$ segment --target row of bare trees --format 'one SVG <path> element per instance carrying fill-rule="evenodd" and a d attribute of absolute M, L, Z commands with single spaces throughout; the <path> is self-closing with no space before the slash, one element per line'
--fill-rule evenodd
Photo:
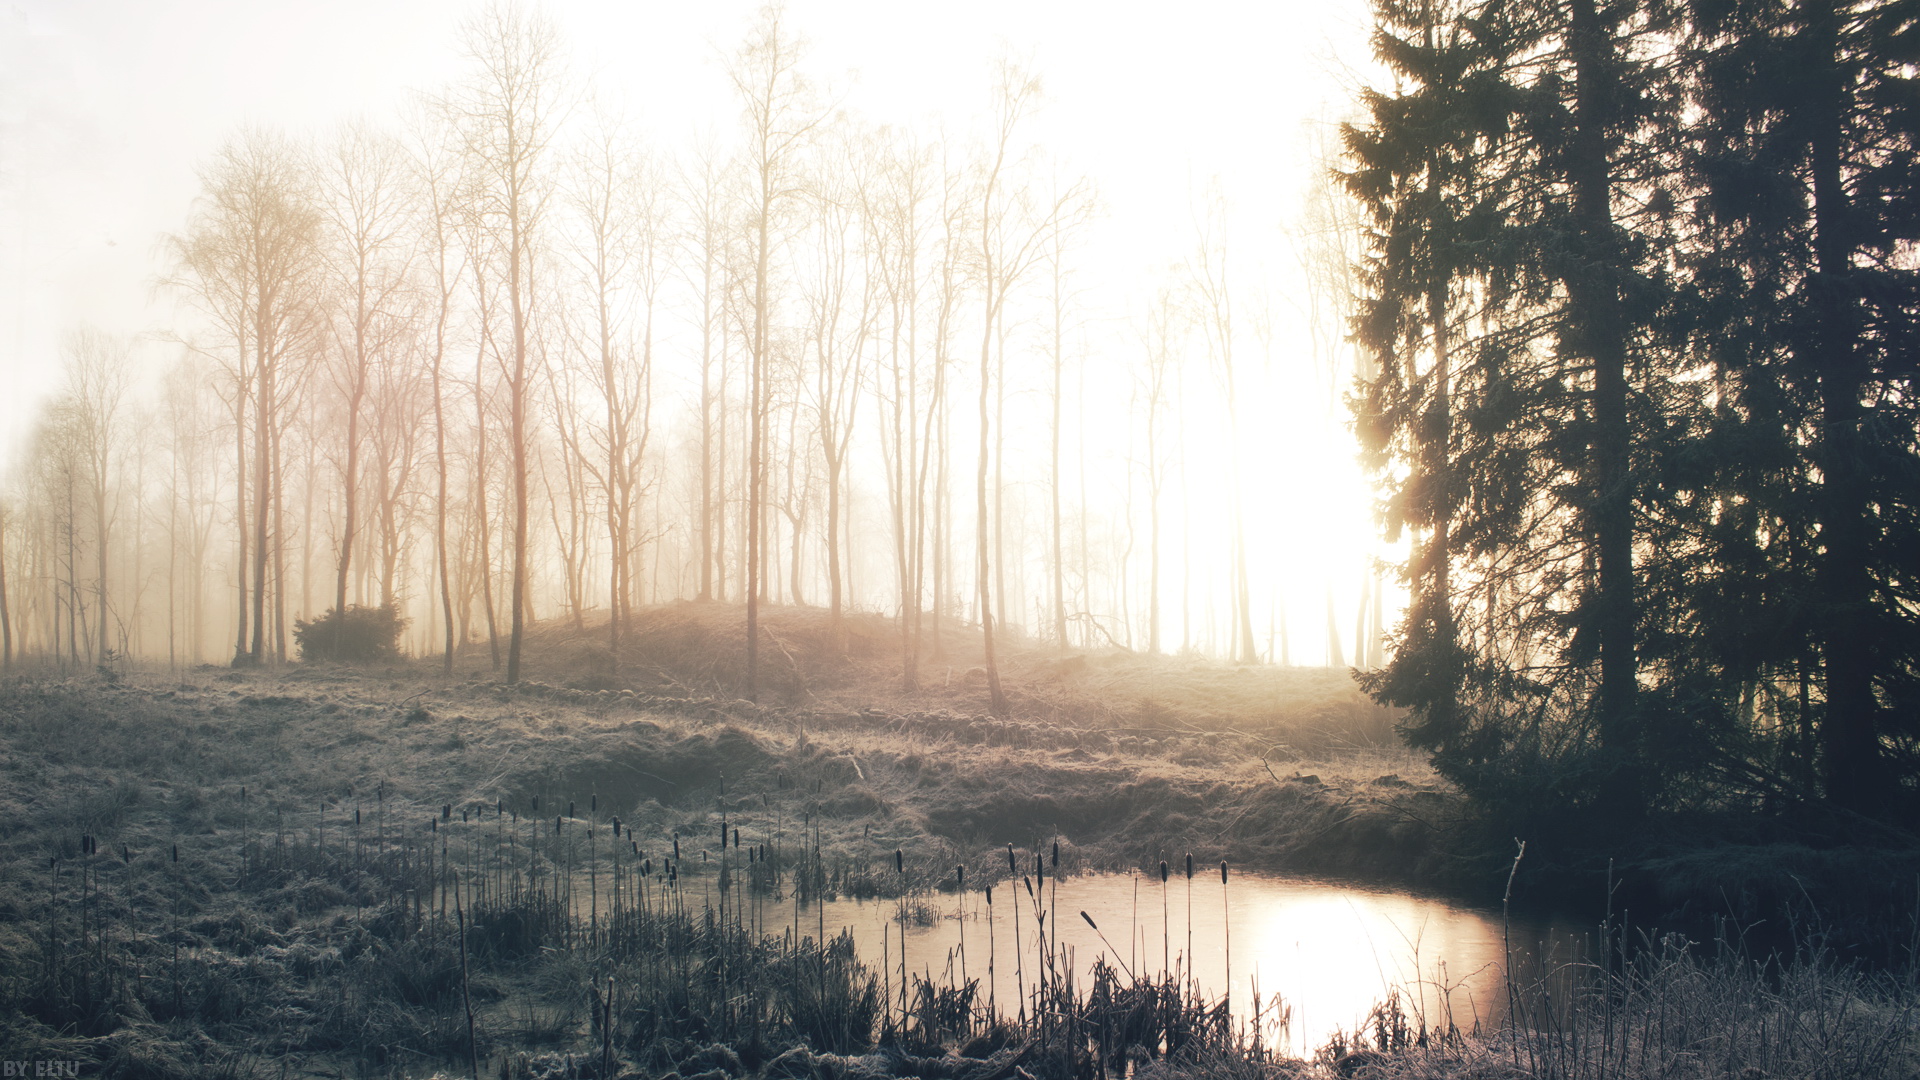
<path fill-rule="evenodd" d="M 261 127 L 238 131 L 201 169 L 202 194 L 168 251 L 163 281 L 182 304 L 178 327 L 138 343 L 77 331 L 66 349 L 69 390 L 49 407 L 0 521 L 0 627 L 7 649 L 102 662 L 128 652 L 198 662 L 224 626 L 236 665 L 286 662 L 289 622 L 357 604 L 398 606 L 418 627 L 413 647 L 445 658 L 476 642 L 509 682 L 520 678 L 534 604 L 583 631 L 604 612 L 605 661 L 617 668 L 636 606 L 675 597 L 745 602 L 749 683 L 758 676 L 761 604 L 824 602 L 835 639 L 855 606 L 897 612 L 908 687 L 959 621 L 978 627 L 995 708 L 1005 709 L 995 661 L 996 631 L 1008 622 L 1043 628 L 1055 642 L 1168 648 L 1162 564 L 1180 557 L 1180 646 L 1259 660 L 1243 477 L 1234 301 L 1221 205 L 1207 204 L 1192 255 L 1160 282 L 1125 355 L 1093 359 L 1075 261 L 1097 203 L 1087 181 L 1065 181 L 1025 137 L 1040 85 L 1011 64 L 1000 67 L 984 131 L 970 152 L 850 116 L 807 78 L 797 42 L 777 10 L 764 11 L 730 66 L 742 127 L 670 158 L 567 78 L 553 28 L 515 7 L 495 7 L 461 28 L 469 75 L 388 129 L 363 120 L 306 143 Z M 1188 471 L 1229 474 L 1225 508 L 1195 506 Z M 178 355 L 159 392 L 142 395 L 134 356 Z M 1187 432 L 1187 413 L 1221 409 L 1225 440 Z M 1194 610 L 1208 587 L 1225 592 L 1225 621 Z M 1182 540 L 1162 535 L 1177 490 Z"/>

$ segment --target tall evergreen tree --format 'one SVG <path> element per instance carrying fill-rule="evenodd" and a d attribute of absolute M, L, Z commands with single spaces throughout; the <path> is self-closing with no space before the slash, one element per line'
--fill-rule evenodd
<path fill-rule="evenodd" d="M 1700 267 L 1694 279 L 1700 337 L 1738 344 L 1717 357 L 1726 439 L 1771 466 L 1765 476 L 1729 458 L 1723 480 L 1747 481 L 1729 502 L 1748 530 L 1722 549 L 1739 552 L 1766 584 L 1746 614 L 1727 604 L 1719 613 L 1742 629 L 1721 643 L 1756 687 L 1786 701 L 1800 774 L 1849 811 L 1883 815 L 1902 810 L 1901 777 L 1915 776 L 1916 669 L 1920 648 L 1915 591 L 1920 450 L 1916 443 L 1916 315 L 1920 310 L 1914 245 L 1920 234 L 1915 139 L 1920 123 L 1920 3 L 1833 0 L 1748 3 L 1696 0 L 1690 7 L 1690 56 L 1698 74 L 1698 119 L 1690 170 L 1700 195 L 1696 213 Z"/>
<path fill-rule="evenodd" d="M 1378 700 L 1411 708 L 1406 735 L 1470 790 L 1528 811 L 1597 805 L 1622 816 L 1654 804 L 1710 759 L 1720 711 L 1711 692 L 1702 703 L 1666 633 L 1651 653 L 1645 639 L 1675 614 L 1641 594 L 1642 556 L 1673 545 L 1674 460 L 1699 398 L 1666 331 L 1673 231 L 1660 184 L 1675 166 L 1679 81 L 1672 45 L 1675 21 L 1660 3 L 1481 1 L 1449 10 L 1383 6 L 1380 54 L 1411 86 L 1370 100 L 1371 122 L 1349 134 L 1357 167 L 1348 180 L 1376 221 L 1360 340 L 1380 354 L 1379 372 L 1358 398 L 1375 468 L 1387 486 L 1389 529 L 1403 521 L 1428 530 L 1407 565 L 1415 595 L 1392 664 L 1364 680 Z"/>

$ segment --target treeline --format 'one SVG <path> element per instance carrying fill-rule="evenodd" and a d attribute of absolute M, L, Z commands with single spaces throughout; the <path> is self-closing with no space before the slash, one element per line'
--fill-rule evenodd
<path fill-rule="evenodd" d="M 0 545 L 0 618 L 7 652 L 84 665 L 133 654 L 183 663 L 283 664 L 301 621 L 359 606 L 392 608 L 412 619 L 412 651 L 452 658 L 471 642 L 514 681 L 533 614 L 605 629 L 605 662 L 616 670 L 634 607 L 675 597 L 740 602 L 821 604 L 835 624 L 852 604 L 901 615 L 902 677 L 911 686 L 946 625 L 968 622 L 989 646 L 1002 622 L 1061 644 L 1206 651 L 1246 661 L 1289 658 L 1282 602 L 1249 567 L 1261 541 L 1242 515 L 1239 412 L 1264 377 L 1229 283 L 1225 200 L 1199 205 L 1193 251 L 1148 285 L 1152 315 L 1126 313 L 1132 297 L 1088 297 L 1077 266 L 1096 204 L 1092 187 L 1030 144 L 1037 81 L 1003 64 L 972 142 L 953 143 L 850 116 L 808 80 L 793 32 L 769 9 L 729 60 L 740 128 L 670 152 L 648 145 L 565 75 L 553 29 L 532 13 L 497 5 L 461 28 L 468 75 L 386 128 L 365 120 L 310 141 L 255 127 L 237 133 L 201 167 L 202 194 L 166 250 L 161 285 L 184 306 L 180 327 L 161 336 L 186 355 L 155 396 L 141 388 L 129 341 L 78 331 L 66 345 L 67 391 L 48 408 L 14 477 Z M 1383 594 L 1367 582 L 1357 612 L 1326 607 L 1329 660 L 1377 661 Z M 1121 353 L 1090 358 L 1094 318 L 1126 323 Z M 749 628 L 749 671 L 767 641 Z"/>
<path fill-rule="evenodd" d="M 1920 6 L 1907 0 L 1477 0 L 1378 2 L 1378 55 L 1395 77 L 1347 130 L 1347 185 L 1369 214 L 1364 299 L 1355 327 L 1375 363 L 1354 399 L 1360 430 L 1383 489 L 1390 529 L 1409 535 L 1411 602 L 1391 664 L 1366 680 L 1377 699 L 1411 707 L 1406 733 L 1473 794 L 1521 817 L 1631 822 L 1643 811 L 1819 803 L 1853 814 L 1913 822 L 1920 747 L 1920 412 L 1920 172 L 1914 151 L 1920 120 Z"/>

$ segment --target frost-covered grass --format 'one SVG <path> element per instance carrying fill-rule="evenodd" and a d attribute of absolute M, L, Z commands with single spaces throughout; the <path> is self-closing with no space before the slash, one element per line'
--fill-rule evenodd
<path fill-rule="evenodd" d="M 963 861 L 983 887 L 1009 842 L 1033 852 L 1059 839 L 1064 869 L 1122 868 L 1185 852 L 1250 868 L 1429 874 L 1464 811 L 1445 784 L 1383 737 L 1392 719 L 1359 698 L 1342 672 L 1248 668 L 1112 653 L 1066 657 L 1015 641 L 1006 664 L 1015 715 L 992 719 L 958 633 L 912 694 L 901 689 L 886 623 L 855 618 L 837 649 L 819 613 L 775 610 L 763 701 L 741 701 L 732 608 L 681 604 L 649 612 L 617 672 L 595 636 L 549 626 L 534 637 L 526 685 L 498 686 L 476 651 L 448 681 L 430 661 L 373 669 L 130 671 L 116 678 L 32 670 L 0 687 L 0 1059 L 85 1061 L 85 1076 L 462 1075 L 471 1051 L 485 1073 L 840 1079 L 869 1074 L 1051 1080 L 1111 1073 L 1658 1076 L 1910 1075 L 1913 993 L 1806 955 L 1784 967 L 1655 943 L 1592 980 L 1577 1001 L 1548 1002 L 1541 988 L 1517 988 L 1535 1024 L 1468 1034 L 1383 1007 L 1374 1026 L 1310 1062 L 1276 1061 L 1183 986 L 1099 975 L 1087 986 L 1054 974 L 1025 1020 L 989 1016 L 966 984 L 917 981 L 902 995 L 841 942 L 757 935 L 730 896 L 868 894 L 919 904 Z M 729 893 L 719 889 L 722 818 L 755 850 L 728 855 Z"/>

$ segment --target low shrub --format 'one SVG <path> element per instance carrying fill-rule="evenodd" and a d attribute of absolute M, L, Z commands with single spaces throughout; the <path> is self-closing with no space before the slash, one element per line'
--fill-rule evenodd
<path fill-rule="evenodd" d="M 396 659 L 399 654 L 398 642 L 407 622 L 393 605 L 368 606 L 348 605 L 343 612 L 333 608 L 311 620 L 296 620 L 294 635 L 302 661 L 332 661 L 346 663 L 366 663 Z"/>

